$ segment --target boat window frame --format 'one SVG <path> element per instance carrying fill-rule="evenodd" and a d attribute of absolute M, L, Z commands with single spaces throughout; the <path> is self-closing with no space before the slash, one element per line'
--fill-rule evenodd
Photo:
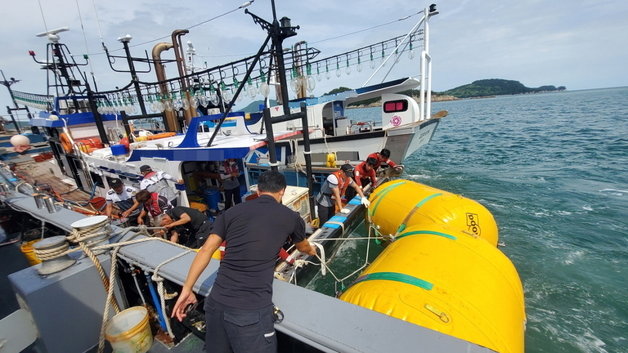
<path fill-rule="evenodd" d="M 404 99 L 399 99 L 401 100 L 393 100 L 384 102 L 382 106 L 384 113 L 393 113 L 404 112 L 408 110 L 409 106 L 408 101 Z M 392 105 L 393 103 L 395 107 L 392 109 L 388 109 L 387 105 Z M 400 109 L 397 108 L 397 106 L 400 102 L 402 105 Z"/>

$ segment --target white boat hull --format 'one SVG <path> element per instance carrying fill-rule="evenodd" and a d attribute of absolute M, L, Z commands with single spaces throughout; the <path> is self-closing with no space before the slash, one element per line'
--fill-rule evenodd
<path fill-rule="evenodd" d="M 385 130 L 377 130 L 372 132 L 349 135 L 311 139 L 310 144 L 312 161 L 315 165 L 325 162 L 327 153 L 335 152 L 337 156 L 337 164 L 346 161 L 361 161 L 366 159 L 368 155 L 386 148 L 391 150 L 391 160 L 401 163 L 409 156 L 415 152 L 422 146 L 430 142 L 439 123 L 439 119 L 430 119 L 430 120 L 409 124 L 396 128 Z M 297 163 L 305 164 L 304 153 L 297 153 Z M 303 146 L 303 141 L 299 140 L 299 148 L 302 152 Z"/>

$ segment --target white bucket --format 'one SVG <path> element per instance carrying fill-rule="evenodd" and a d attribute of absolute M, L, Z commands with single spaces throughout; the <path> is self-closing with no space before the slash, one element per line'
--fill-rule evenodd
<path fill-rule="evenodd" d="M 127 309 L 117 314 L 109 320 L 105 329 L 105 337 L 111 344 L 114 353 L 145 353 L 151 348 L 153 340 L 148 318 L 148 312 L 146 308 L 141 306 L 136 306 Z"/>

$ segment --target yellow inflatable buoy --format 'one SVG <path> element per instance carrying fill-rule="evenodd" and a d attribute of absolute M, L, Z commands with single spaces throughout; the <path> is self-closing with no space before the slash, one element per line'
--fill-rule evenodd
<path fill-rule="evenodd" d="M 377 258 L 361 275 L 350 288 L 341 295 L 340 299 L 387 315 L 475 343 L 501 353 L 523 353 L 524 347 L 525 313 L 523 289 L 515 267 L 502 252 L 481 238 L 471 237 L 445 225 L 432 223 L 426 226 L 412 226 L 405 229 Z"/>
<path fill-rule="evenodd" d="M 371 222 L 377 226 L 380 233 L 386 235 L 397 235 L 403 232 L 406 228 L 414 225 L 445 224 L 456 231 L 472 236 L 482 238 L 496 247 L 498 240 L 498 229 L 493 216 L 484 206 L 473 200 L 445 191 L 407 180 L 400 179 L 381 184 L 369 197 L 371 204 L 367 213 Z"/>

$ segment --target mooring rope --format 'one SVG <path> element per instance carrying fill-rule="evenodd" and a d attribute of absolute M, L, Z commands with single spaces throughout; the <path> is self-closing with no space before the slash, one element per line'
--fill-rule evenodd
<path fill-rule="evenodd" d="M 171 329 L 170 323 L 170 319 L 166 312 L 165 308 L 165 292 L 163 283 L 164 281 L 163 277 L 159 276 L 158 273 L 161 267 L 193 251 L 194 250 L 189 249 L 172 257 L 164 261 L 155 267 L 153 274 L 151 278 L 153 281 L 157 283 L 158 288 L 157 288 L 160 299 L 162 310 L 163 318 L 166 324 L 167 332 L 170 337 L 174 339 L 175 337 Z"/>

